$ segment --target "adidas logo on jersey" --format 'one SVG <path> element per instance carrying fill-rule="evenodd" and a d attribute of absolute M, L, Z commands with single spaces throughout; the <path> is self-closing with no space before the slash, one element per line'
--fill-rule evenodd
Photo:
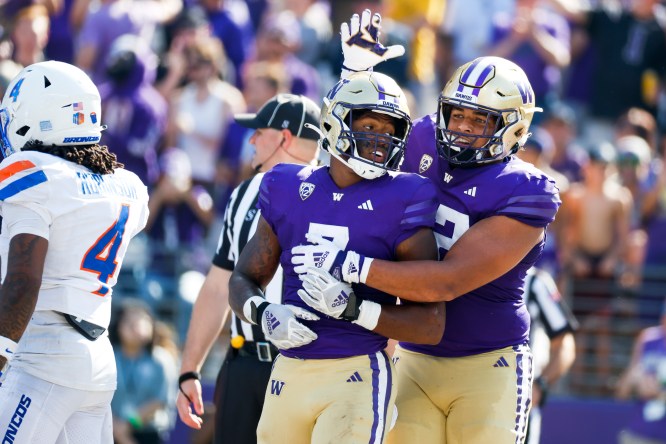
<path fill-rule="evenodd" d="M 372 200 L 368 200 L 357 207 L 360 209 L 367 210 L 371 211 L 375 209 L 373 207 L 371 201 Z"/>
<path fill-rule="evenodd" d="M 511 367 L 502 355 L 493 366 L 494 367 Z"/>
<path fill-rule="evenodd" d="M 356 370 L 346 381 L 347 382 L 363 382 L 363 380 L 360 375 Z"/>
<path fill-rule="evenodd" d="M 464 190 L 464 194 L 474 197 L 476 195 L 476 191 L 477 187 L 473 187 L 469 189 L 465 191 Z"/>
<path fill-rule="evenodd" d="M 444 176 L 444 180 L 447 184 L 448 183 L 454 178 L 449 173 L 445 173 Z"/>
<path fill-rule="evenodd" d="M 341 291 L 341 292 L 336 298 L 331 305 L 333 307 L 337 307 L 342 305 L 346 305 L 349 299 L 349 295 L 344 292 L 345 291 Z"/>
<path fill-rule="evenodd" d="M 279 320 L 272 313 L 268 311 L 265 312 L 266 323 L 269 335 L 270 334 L 274 333 L 273 332 L 280 324 Z"/>

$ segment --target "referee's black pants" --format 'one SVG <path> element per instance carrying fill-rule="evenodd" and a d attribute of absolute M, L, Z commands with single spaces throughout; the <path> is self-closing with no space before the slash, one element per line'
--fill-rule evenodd
<path fill-rule="evenodd" d="M 246 343 L 242 349 L 238 350 L 230 348 L 218 376 L 215 391 L 214 399 L 216 407 L 214 440 L 214 444 L 257 444 L 256 431 L 263 407 L 266 388 L 269 380 L 272 367 L 272 360 L 267 362 L 259 360 L 254 349 L 254 343 Z M 273 358 L 278 354 L 275 349 Z"/>

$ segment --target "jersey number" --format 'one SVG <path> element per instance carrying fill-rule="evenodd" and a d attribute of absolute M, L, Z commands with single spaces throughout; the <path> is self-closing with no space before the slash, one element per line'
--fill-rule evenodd
<path fill-rule="evenodd" d="M 81 266 L 82 270 L 97 274 L 101 284 L 100 288 L 92 293 L 101 296 L 105 296 L 109 290 L 108 281 L 114 274 L 118 265 L 116 259 L 122 240 L 129 214 L 129 205 L 123 205 L 118 218 L 114 224 L 106 230 L 88 250 L 83 258 Z"/>
<path fill-rule="evenodd" d="M 457 211 L 445 205 L 439 205 L 436 216 L 435 235 L 438 246 L 440 250 L 440 258 L 442 258 L 446 252 L 448 252 L 452 246 L 470 227 L 469 215 Z"/>
<path fill-rule="evenodd" d="M 315 223 L 310 223 L 308 233 L 312 234 L 316 234 L 329 240 L 337 247 L 342 250 L 345 250 L 349 241 L 349 228 L 345 226 L 330 225 Z"/>

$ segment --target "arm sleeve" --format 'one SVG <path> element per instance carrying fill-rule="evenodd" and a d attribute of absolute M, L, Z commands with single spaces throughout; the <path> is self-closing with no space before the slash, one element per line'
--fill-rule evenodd
<path fill-rule="evenodd" d="M 417 231 L 422 228 L 433 228 L 435 224 L 436 215 L 438 204 L 435 187 L 429 179 L 423 179 L 405 205 L 399 227 L 400 233 L 396 239 L 395 246 L 399 245 L 402 241 L 410 237 Z"/>
<path fill-rule="evenodd" d="M 532 226 L 539 227 L 545 227 L 553 221 L 561 203 L 559 192 L 553 180 L 546 177 L 535 177 L 533 176 L 518 185 L 499 209 L 496 214 L 510 217 Z"/>

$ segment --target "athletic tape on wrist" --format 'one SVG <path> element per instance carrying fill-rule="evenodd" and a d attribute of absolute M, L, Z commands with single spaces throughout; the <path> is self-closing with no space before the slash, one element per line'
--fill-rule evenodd
<path fill-rule="evenodd" d="M 358 325 L 371 331 L 375 329 L 378 323 L 381 312 L 381 305 L 374 302 L 368 300 L 364 300 L 360 306 L 360 313 L 358 319 L 351 322 Z"/>
<path fill-rule="evenodd" d="M 359 279 L 360 283 L 365 284 L 370 270 L 371 263 L 372 263 L 374 259 L 372 258 L 365 257 L 361 257 L 362 262 L 360 266 L 361 269 L 359 275 Z"/>
<path fill-rule="evenodd" d="M 6 358 L 8 364 L 13 358 L 18 346 L 18 344 L 12 340 L 4 336 L 0 336 L 0 355 Z"/>

